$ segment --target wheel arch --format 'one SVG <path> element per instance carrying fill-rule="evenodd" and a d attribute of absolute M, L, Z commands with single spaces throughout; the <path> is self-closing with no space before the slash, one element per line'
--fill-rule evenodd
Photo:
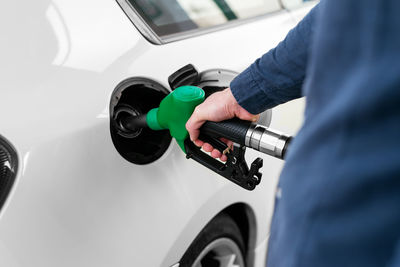
<path fill-rule="evenodd" d="M 256 209 L 252 206 L 253 202 L 251 199 L 247 199 L 239 194 L 236 187 L 228 186 L 220 189 L 210 198 L 204 203 L 194 209 L 195 211 L 185 223 L 185 227 L 182 229 L 163 259 L 161 266 L 172 266 L 180 260 L 200 232 L 212 221 L 220 214 L 225 214 L 232 218 L 234 222 L 238 224 L 246 246 L 246 262 L 247 266 L 252 266 L 256 259 L 256 248 L 260 240 L 259 236 L 260 232 L 258 226 L 259 215 Z"/>
<path fill-rule="evenodd" d="M 221 213 L 225 213 L 231 217 L 239 227 L 243 238 L 245 240 L 246 258 L 246 262 L 247 266 L 253 266 L 254 262 L 254 250 L 256 246 L 257 227 L 255 214 L 253 210 L 250 206 L 242 202 L 238 202 L 240 203 L 235 203 L 227 207 L 215 216 L 212 220 Z"/>

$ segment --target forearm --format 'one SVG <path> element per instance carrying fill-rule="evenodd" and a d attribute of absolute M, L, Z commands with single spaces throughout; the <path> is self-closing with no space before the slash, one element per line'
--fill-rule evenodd
<path fill-rule="evenodd" d="M 308 57 L 308 52 L 310 47 L 315 18 L 318 12 L 318 5 L 293 29 L 289 32 L 285 39 L 275 48 L 266 53 L 232 81 L 231 85 L 231 90 L 236 99 L 241 106 L 251 113 L 257 114 L 267 109 L 288 101 L 302 96 L 301 90 L 306 74 L 306 69 Z"/>

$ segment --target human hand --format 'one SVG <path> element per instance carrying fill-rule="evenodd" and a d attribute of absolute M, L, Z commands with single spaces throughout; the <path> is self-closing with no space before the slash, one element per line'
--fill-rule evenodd
<path fill-rule="evenodd" d="M 217 92 L 208 97 L 204 102 L 196 107 L 192 115 L 186 124 L 186 128 L 189 132 L 190 138 L 197 146 L 202 147 L 204 151 L 211 152 L 211 156 L 215 158 L 219 158 L 224 162 L 228 158 L 219 151 L 215 149 L 209 144 L 198 139 L 199 135 L 199 129 L 205 121 L 212 121 L 217 122 L 222 121 L 236 117 L 243 120 L 257 121 L 259 115 L 254 115 L 248 112 L 238 104 L 229 87 L 223 91 Z M 225 139 L 224 141 L 230 146 L 233 143 Z"/>

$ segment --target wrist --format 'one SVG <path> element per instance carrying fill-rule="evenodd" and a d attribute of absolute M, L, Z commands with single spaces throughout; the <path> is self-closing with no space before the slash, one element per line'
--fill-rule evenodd
<path fill-rule="evenodd" d="M 236 115 L 240 113 L 240 110 L 245 110 L 238 102 L 232 92 L 230 88 L 227 88 L 225 94 L 226 92 L 226 96 L 229 100 L 229 107 L 228 109 L 232 112 L 233 116 L 238 116 Z"/>
<path fill-rule="evenodd" d="M 227 89 L 224 89 L 225 96 L 228 101 L 230 107 L 235 108 L 240 107 L 240 106 L 232 92 L 230 88 L 225 88 Z"/>

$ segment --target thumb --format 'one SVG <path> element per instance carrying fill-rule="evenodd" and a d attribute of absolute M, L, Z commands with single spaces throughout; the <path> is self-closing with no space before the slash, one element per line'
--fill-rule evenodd
<path fill-rule="evenodd" d="M 242 120 L 246 120 L 254 122 L 258 121 L 258 120 L 260 116 L 259 114 L 257 115 L 252 114 L 248 112 L 248 111 L 241 107 L 239 107 L 235 115 L 240 119 Z"/>

